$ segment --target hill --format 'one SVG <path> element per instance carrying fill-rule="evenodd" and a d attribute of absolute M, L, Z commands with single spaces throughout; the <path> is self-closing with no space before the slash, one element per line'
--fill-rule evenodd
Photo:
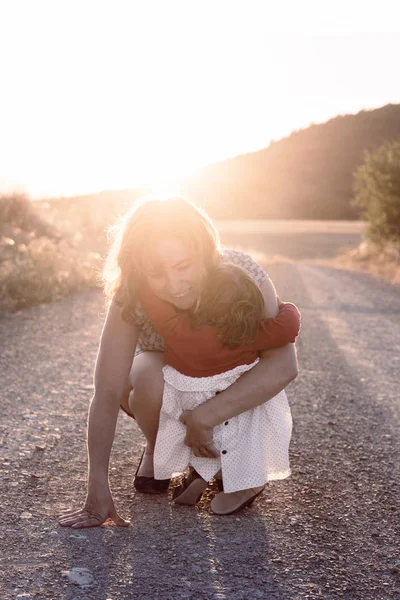
<path fill-rule="evenodd" d="M 199 170 L 185 183 L 184 190 L 190 197 L 201 204 L 216 218 L 243 218 L 350 219 L 359 218 L 359 211 L 350 205 L 352 194 L 352 174 L 363 161 L 365 150 L 373 150 L 385 141 L 400 138 L 400 104 L 389 104 L 384 107 L 351 115 L 338 116 L 322 124 L 315 124 L 305 129 L 294 132 L 289 136 L 271 144 L 263 150 L 243 155 L 211 165 Z"/>

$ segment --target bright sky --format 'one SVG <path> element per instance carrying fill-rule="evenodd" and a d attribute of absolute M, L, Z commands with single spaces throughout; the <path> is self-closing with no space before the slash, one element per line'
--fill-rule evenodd
<path fill-rule="evenodd" d="M 398 59 L 400 55 L 400 3 L 396 0 L 367 3 L 363 0 L 287 0 L 281 3 L 274 0 L 129 0 L 0 0 L 0 192 L 18 184 L 34 197 L 83 193 L 161 183 L 186 175 L 195 167 L 267 146 L 270 140 L 288 135 L 291 131 L 341 114 L 400 102 Z"/>

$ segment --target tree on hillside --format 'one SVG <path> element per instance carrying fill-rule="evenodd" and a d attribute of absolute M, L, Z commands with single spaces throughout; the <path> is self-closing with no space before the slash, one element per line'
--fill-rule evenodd
<path fill-rule="evenodd" d="M 372 153 L 366 152 L 364 162 L 356 171 L 354 175 L 354 185 L 355 197 L 353 202 L 362 209 L 364 218 L 368 222 L 367 235 L 371 240 L 381 246 L 390 243 L 400 244 L 400 141 L 386 142 Z"/>

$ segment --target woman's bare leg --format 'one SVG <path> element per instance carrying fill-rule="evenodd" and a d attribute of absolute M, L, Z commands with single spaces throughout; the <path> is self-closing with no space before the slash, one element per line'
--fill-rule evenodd
<path fill-rule="evenodd" d="M 154 474 L 152 457 L 154 449 L 159 422 L 159 416 L 161 408 L 164 383 L 162 371 L 163 363 L 163 352 L 143 352 L 134 358 L 129 378 L 128 386 L 132 388 L 123 403 L 124 408 L 134 415 L 137 423 L 144 435 L 147 443 L 146 450 L 138 475 L 152 477 Z"/>

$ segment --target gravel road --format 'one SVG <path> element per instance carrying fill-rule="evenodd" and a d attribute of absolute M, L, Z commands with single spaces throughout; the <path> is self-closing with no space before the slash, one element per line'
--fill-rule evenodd
<path fill-rule="evenodd" d="M 2 474 L 1 499 L 2 581 L 0 585 L 0 600 L 33 599 L 99 600 L 216 599 L 240 600 L 262 598 L 273 600 L 322 599 L 381 600 L 399 598 L 400 569 L 398 527 L 400 320 L 400 294 L 398 289 L 363 275 L 305 262 L 274 265 L 268 269 L 282 299 L 296 301 L 303 314 L 303 329 L 298 344 L 300 375 L 287 390 L 293 413 L 294 427 L 291 450 L 292 478 L 271 484 L 251 508 L 231 517 L 212 516 L 207 504 L 194 508 L 172 506 L 165 497 L 151 497 L 133 492 L 132 480 L 144 440 L 132 420 L 120 415 L 112 459 L 111 479 L 117 505 L 123 516 L 133 519 L 130 529 L 110 527 L 76 531 L 58 527 L 56 515 L 84 500 L 86 472 L 85 432 L 87 408 L 92 388 L 92 372 L 103 319 L 101 294 L 95 291 L 68 297 L 59 302 L 19 312 L 0 321 L 1 428 L 0 453 Z"/>

